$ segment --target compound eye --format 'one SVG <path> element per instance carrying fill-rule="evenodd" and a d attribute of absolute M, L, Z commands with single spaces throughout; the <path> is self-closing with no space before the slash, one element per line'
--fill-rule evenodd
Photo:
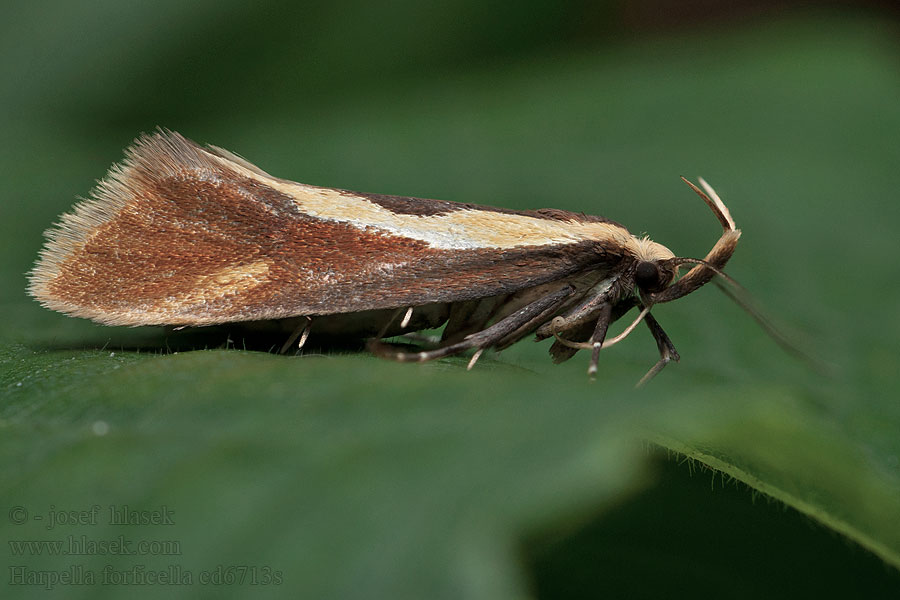
<path fill-rule="evenodd" d="M 647 261 L 642 261 L 637 264 L 635 271 L 635 282 L 638 287 L 648 292 L 655 292 L 662 288 L 662 279 L 660 269 L 655 263 Z"/>

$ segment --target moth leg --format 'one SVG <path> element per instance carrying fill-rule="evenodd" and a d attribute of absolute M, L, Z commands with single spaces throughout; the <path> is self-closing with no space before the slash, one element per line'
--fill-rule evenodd
<path fill-rule="evenodd" d="M 536 332 L 537 341 L 551 337 L 558 333 L 587 325 L 587 331 L 593 331 L 593 325 L 596 321 L 598 312 L 605 305 L 610 303 L 610 294 L 602 294 L 593 297 L 576 306 L 566 313 L 556 317 L 551 321 L 541 326 Z"/>
<path fill-rule="evenodd" d="M 298 350 L 304 346 L 308 338 L 312 319 L 307 316 L 288 338 L 281 348 L 279 354 L 286 354 L 290 348 L 299 337 Z"/>
<path fill-rule="evenodd" d="M 433 346 L 439 342 L 441 338 L 419 334 L 415 332 L 400 334 L 404 338 L 414 342 L 423 343 Z M 414 310 L 414 307 L 409 307 L 406 311 L 404 316 L 400 324 L 401 329 L 406 329 L 412 318 Z M 388 326 L 391 325 L 389 321 Z M 381 337 L 383 337 L 383 331 Z"/>
<path fill-rule="evenodd" d="M 409 341 L 434 347 L 438 345 L 441 341 L 440 337 L 436 336 L 425 335 L 415 332 L 401 334 L 399 337 Z"/>
<path fill-rule="evenodd" d="M 600 308 L 597 321 L 593 332 L 589 340 L 592 345 L 592 350 L 591 357 L 588 369 L 588 374 L 592 379 L 596 377 L 599 359 L 599 354 L 605 340 L 612 316 L 612 305 L 608 303 L 604 303 Z"/>
<path fill-rule="evenodd" d="M 572 286 L 568 285 L 560 289 L 536 300 L 488 327 L 480 331 L 471 334 L 462 340 L 430 351 L 414 352 L 397 352 L 390 350 L 388 346 L 377 340 L 371 340 L 370 345 L 371 350 L 378 355 L 402 362 L 422 362 L 456 354 L 472 348 L 482 350 L 492 346 L 509 334 L 541 314 L 553 309 L 557 309 L 575 290 Z"/>
<path fill-rule="evenodd" d="M 479 348 L 472 356 L 467 365 L 467 370 L 471 370 L 484 351 L 484 348 Z"/>
<path fill-rule="evenodd" d="M 394 313 L 385 323 L 378 334 L 374 339 L 380 339 L 386 337 L 393 323 L 403 314 L 403 317 L 400 323 L 400 328 L 406 328 L 409 324 L 412 318 L 415 307 L 409 307 L 406 309 L 397 309 Z M 400 337 L 415 343 L 424 344 L 433 348 L 438 346 L 441 341 L 439 337 L 424 335 L 412 330 L 411 332 L 401 333 L 390 337 Z M 375 342 L 370 342 L 370 347 Z"/>
<path fill-rule="evenodd" d="M 449 318 L 441 336 L 441 342 L 450 344 L 460 341 L 470 334 L 485 328 L 487 324 L 506 300 L 507 296 L 496 296 L 466 301 L 456 302 L 451 305 Z"/>
<path fill-rule="evenodd" d="M 546 322 L 547 318 L 565 306 L 565 302 L 549 307 L 548 308 L 506 335 L 495 343 L 494 346 L 498 351 L 508 347 L 520 340 L 537 327 L 537 326 Z"/>
<path fill-rule="evenodd" d="M 649 313 L 645 316 L 644 321 L 647 325 L 657 344 L 660 354 L 660 358 L 657 362 L 639 381 L 635 387 L 640 387 L 649 381 L 663 369 L 668 363 L 673 361 L 678 362 L 681 358 L 671 340 L 653 316 Z"/>
<path fill-rule="evenodd" d="M 567 322 L 561 331 L 554 332 L 552 328 L 552 322 L 546 326 L 542 327 L 538 332 L 537 341 L 551 337 L 556 333 L 565 333 L 568 339 L 580 342 L 589 340 L 596 327 L 599 312 L 595 308 L 591 320 L 580 322 L 574 327 Z M 554 363 L 561 363 L 573 357 L 580 349 L 568 346 L 556 339 L 549 350 Z M 615 304 L 612 309 L 612 313 L 609 319 L 610 324 L 616 322 L 639 303 L 633 296 L 629 297 Z"/>

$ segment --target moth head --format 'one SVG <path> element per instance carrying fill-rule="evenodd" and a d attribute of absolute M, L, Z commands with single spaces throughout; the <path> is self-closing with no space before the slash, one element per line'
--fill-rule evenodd
<path fill-rule="evenodd" d="M 669 265 L 662 263 L 642 260 L 636 263 L 634 274 L 634 280 L 637 287 L 644 293 L 658 293 L 670 285 L 674 279 L 675 275 L 675 271 Z"/>
<path fill-rule="evenodd" d="M 632 276 L 635 285 L 642 294 L 649 294 L 658 293 L 670 285 L 676 279 L 677 267 L 672 265 L 671 261 L 676 258 L 672 252 L 664 246 L 653 241 L 646 237 L 640 238 L 634 237 L 635 259 Z"/>

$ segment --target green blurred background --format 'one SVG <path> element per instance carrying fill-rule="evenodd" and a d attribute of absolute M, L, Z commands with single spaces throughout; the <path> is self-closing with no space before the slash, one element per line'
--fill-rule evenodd
<path fill-rule="evenodd" d="M 897 407 L 900 268 L 896 230 L 900 222 L 900 52 L 895 2 L 600 2 L 532 0 L 503 5 L 470 0 L 447 2 L 69 2 L 45 0 L 5 5 L 0 32 L 0 305 L 2 309 L 3 497 L 30 502 L 174 502 L 194 520 L 180 534 L 211 555 L 237 541 L 289 571 L 307 565 L 280 592 L 366 597 L 366 590 L 396 597 L 560 595 L 600 590 L 657 596 L 640 573 L 655 572 L 666 587 L 681 576 L 698 585 L 710 576 L 728 597 L 755 597 L 771 585 L 788 596 L 869 588 L 873 595 L 895 590 L 900 553 L 900 411 Z M 553 207 L 608 216 L 686 256 L 703 256 L 720 234 L 716 221 L 677 177 L 702 175 L 720 192 L 745 235 L 728 270 L 815 353 L 838 367 L 827 379 L 785 356 L 740 310 L 706 290 L 658 311 L 685 360 L 653 382 L 655 396 L 631 397 L 628 388 L 653 361 L 653 342 L 631 340 L 605 357 L 599 386 L 586 387 L 582 356 L 559 368 L 549 366 L 545 347 L 521 343 L 477 375 L 457 379 L 458 363 L 422 368 L 341 356 L 313 365 L 230 352 L 161 357 L 167 338 L 156 329 L 105 328 L 45 311 L 24 295 L 25 275 L 42 243 L 41 232 L 93 186 L 137 134 L 161 126 L 235 151 L 276 176 L 324 186 L 524 208 Z M 647 453 L 622 455 L 629 435 L 648 430 L 679 439 L 673 446 L 773 495 L 876 552 L 878 559 L 793 513 L 789 526 L 766 513 L 729 518 L 749 505 L 744 490 L 707 506 L 683 470 L 646 461 Z M 384 483 L 361 489 L 335 475 L 314 450 L 351 443 L 359 433 L 342 413 L 387 423 L 408 410 L 426 415 L 399 432 L 385 423 L 385 439 L 403 439 L 363 474 Z M 321 545 L 335 531 L 301 522 L 264 528 L 241 498 L 279 495 L 284 507 L 295 500 L 309 511 L 378 489 L 371 514 L 340 530 L 347 518 L 322 509 L 341 541 Z M 720 536 L 660 531 L 684 544 L 656 555 L 657 537 L 630 554 L 613 531 L 617 518 L 638 528 L 662 508 L 676 520 L 714 514 L 745 524 Z M 474 400 L 457 414 L 462 449 L 420 454 L 421 479 L 396 466 L 416 443 L 448 434 L 439 418 L 458 399 Z M 506 419 L 522 397 L 559 402 L 533 407 L 533 430 Z M 528 456 L 548 446 L 546 473 L 517 462 L 505 435 Z M 379 563 L 381 521 L 398 518 L 398 537 Z M 470 524 L 507 512 L 515 514 L 493 538 Z M 619 578 L 590 577 L 612 555 L 636 557 L 616 567 Z M 104 442 L 85 433 L 100 418 L 120 424 Z M 310 448 L 297 448 L 285 423 L 309 425 Z M 716 544 L 733 550 L 752 538 L 749 551 L 726 566 Z M 225 491 L 218 521 L 197 516 Z M 354 393 L 388 404 L 382 410 L 353 405 Z M 221 428 L 225 441 L 195 435 L 211 421 Z M 610 442 L 578 421 L 609 423 Z M 412 525 L 396 513 L 422 508 L 421 522 Z M 259 471 L 266 475 L 244 489 L 237 479 Z M 115 467 L 148 466 L 155 478 Z M 636 488 L 658 490 L 622 505 Z M 483 487 L 512 491 L 485 500 Z M 542 486 L 560 491 L 523 501 Z M 483 419 L 483 439 L 466 428 Z"/>

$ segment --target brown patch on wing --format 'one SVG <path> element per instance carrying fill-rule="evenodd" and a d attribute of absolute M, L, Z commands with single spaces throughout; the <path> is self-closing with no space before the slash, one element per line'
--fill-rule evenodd
<path fill-rule="evenodd" d="M 583 213 L 576 213 L 560 209 L 547 208 L 543 209 L 520 211 L 523 214 L 539 218 L 562 221 L 589 222 L 609 223 L 625 229 L 625 227 L 614 221 L 600 216 L 590 215 Z"/>
<path fill-rule="evenodd" d="M 429 199 L 358 192 L 338 189 L 337 191 L 344 195 L 363 198 L 372 202 L 395 213 L 402 214 L 424 216 L 432 216 L 444 214 L 466 208 L 464 204 L 446 201 Z"/>
<path fill-rule="evenodd" d="M 558 209 L 517 210 L 491 206 L 432 199 L 358 192 L 340 189 L 334 190 L 346 196 L 363 198 L 372 202 L 395 213 L 400 214 L 423 216 L 432 216 L 441 215 L 461 210 L 476 210 L 504 214 L 520 215 L 556 221 L 597 222 L 607 223 L 625 228 L 617 222 L 599 216 L 595 216 Z"/>

